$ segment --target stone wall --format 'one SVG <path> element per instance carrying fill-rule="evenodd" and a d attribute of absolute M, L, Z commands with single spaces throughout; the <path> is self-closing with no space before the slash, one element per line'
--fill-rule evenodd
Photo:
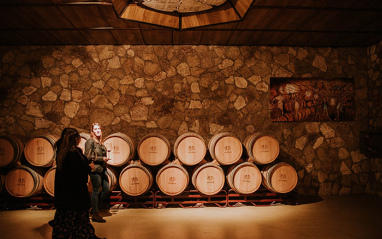
<path fill-rule="evenodd" d="M 53 47 L 0 47 L 1 59 L 0 133 L 21 135 L 29 138 L 48 132 L 59 135 L 62 129 L 69 126 L 78 128 L 80 132 L 87 132 L 92 122 L 101 122 L 105 135 L 117 132 L 125 133 L 137 141 L 148 133 L 160 133 L 167 137 L 172 144 L 180 134 L 187 132 L 197 132 L 207 141 L 215 134 L 222 131 L 232 132 L 242 140 L 248 135 L 257 132 L 264 132 L 276 136 L 281 148 L 279 160 L 291 163 L 299 174 L 298 192 L 307 195 L 343 195 L 365 193 L 376 194 L 374 164 L 359 151 L 359 131 L 367 129 L 370 121 L 369 116 L 368 94 L 369 78 L 367 48 L 343 48 L 255 47 L 187 46 L 128 46 L 75 46 Z M 292 77 L 353 78 L 355 82 L 357 104 L 355 122 L 271 123 L 269 113 L 269 91 L 270 77 Z"/>
<path fill-rule="evenodd" d="M 369 96 L 369 128 L 371 130 L 378 130 L 382 132 L 382 76 L 381 72 L 382 68 L 382 42 L 372 46 L 367 49 L 369 61 L 368 62 L 369 90 L 368 94 Z M 372 170 L 375 174 L 373 179 L 375 179 L 375 188 L 374 192 L 380 196 L 382 196 L 382 179 L 381 175 L 382 169 L 382 158 L 370 157 L 370 159 L 372 162 Z"/>

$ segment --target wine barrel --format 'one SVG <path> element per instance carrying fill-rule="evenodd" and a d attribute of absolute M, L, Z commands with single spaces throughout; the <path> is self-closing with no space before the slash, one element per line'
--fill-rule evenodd
<path fill-rule="evenodd" d="M 0 177 L 0 193 L 3 192 L 5 183 L 5 180 L 6 176 L 1 174 Z"/>
<path fill-rule="evenodd" d="M 156 166 L 161 164 L 169 158 L 171 151 L 170 144 L 168 140 L 162 135 L 153 133 L 154 134 L 149 134 L 143 137 L 140 141 L 138 145 L 137 149 L 139 156 L 140 159 L 146 164 L 152 166 Z"/>
<path fill-rule="evenodd" d="M 189 175 L 186 169 L 182 166 L 178 164 L 174 163 L 170 163 L 161 168 L 158 172 L 156 176 L 156 182 L 160 190 L 164 193 L 168 195 L 173 196 L 181 194 L 186 188 L 188 186 L 189 180 Z"/>
<path fill-rule="evenodd" d="M 191 166 L 196 165 L 201 162 L 204 158 L 205 157 L 207 148 L 204 139 L 199 135 L 195 133 L 185 133 L 180 136 L 177 139 L 174 144 L 174 150 L 173 150 L 175 157 L 179 159 L 179 161 L 186 165 Z"/>
<path fill-rule="evenodd" d="M 213 195 L 219 193 L 223 187 L 225 182 L 225 177 L 223 169 L 220 166 L 210 162 L 200 166 L 196 168 L 192 176 L 192 183 L 195 188 L 201 193 L 207 195 Z"/>
<path fill-rule="evenodd" d="M 83 152 L 85 152 L 85 145 L 86 141 L 92 136 L 88 133 L 80 133 L 80 137 L 81 139 L 79 144 L 78 147 L 82 149 Z"/>
<path fill-rule="evenodd" d="M 134 162 L 123 169 L 120 174 L 119 179 L 119 184 L 122 191 L 127 194 L 131 196 L 138 196 L 143 194 L 148 191 L 151 187 L 153 182 L 153 178 L 151 172 L 145 167 L 138 162 Z"/>
<path fill-rule="evenodd" d="M 106 174 L 107 174 L 110 190 L 111 191 L 115 190 L 115 189 L 117 186 L 117 175 L 114 169 L 110 167 L 107 167 Z"/>
<path fill-rule="evenodd" d="M 262 183 L 262 176 L 259 169 L 255 164 L 249 162 L 245 162 L 237 165 L 232 166 L 228 171 L 226 176 L 228 185 L 236 192 L 240 194 L 250 194 L 254 192 L 259 188 Z"/>
<path fill-rule="evenodd" d="M 34 170 L 26 166 L 21 165 L 15 168 L 10 171 L 7 175 L 5 181 L 5 185 L 7 190 L 9 194 L 15 197 L 30 197 L 39 193 L 43 190 L 43 177 L 38 173 Z"/>
<path fill-rule="evenodd" d="M 128 163 L 128 161 L 132 159 L 134 157 L 135 153 L 135 144 L 133 140 L 128 136 L 122 133 L 115 133 L 110 135 L 104 140 L 104 144 L 109 152 L 108 153 L 107 157 L 111 159 L 108 162 L 109 165 L 119 167 L 124 165 Z"/>
<path fill-rule="evenodd" d="M 20 159 L 23 153 L 24 148 L 24 144 L 20 138 L 16 136 L 12 135 L 9 135 L 5 136 L 0 136 L 0 167 L 2 168 L 13 167 L 19 164 L 20 164 Z"/>
<path fill-rule="evenodd" d="M 241 159 L 243 149 L 242 144 L 239 139 L 232 134 L 227 132 L 223 132 L 215 135 L 209 140 L 208 148 L 212 158 L 218 162 L 223 165 L 230 165 L 235 163 Z"/>
<path fill-rule="evenodd" d="M 55 154 L 54 145 L 58 139 L 56 136 L 50 134 L 46 134 L 30 139 L 25 146 L 24 151 L 24 153 L 25 157 L 30 164 L 34 166 L 41 167 L 49 167 L 53 165 L 55 160 Z"/>
<path fill-rule="evenodd" d="M 293 190 L 297 184 L 298 176 L 296 170 L 290 165 L 281 161 L 280 163 L 268 165 L 264 167 L 261 171 L 263 178 L 262 182 L 263 186 L 274 192 L 279 193 L 287 193 Z"/>
<path fill-rule="evenodd" d="M 56 166 L 53 166 L 46 172 L 44 176 L 43 181 L 44 188 L 47 193 L 52 196 L 54 196 L 55 180 Z"/>
<path fill-rule="evenodd" d="M 279 146 L 278 142 L 275 138 L 270 135 L 265 134 L 261 133 L 256 133 L 251 135 L 247 136 L 243 143 L 245 147 L 249 157 L 254 161 L 254 163 L 262 165 L 264 164 L 268 164 L 274 161 L 277 157 L 279 153 Z"/>

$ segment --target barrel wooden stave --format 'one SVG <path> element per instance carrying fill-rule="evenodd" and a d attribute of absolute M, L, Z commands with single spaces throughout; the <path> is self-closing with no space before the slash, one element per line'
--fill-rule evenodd
<path fill-rule="evenodd" d="M 153 178 L 151 172 L 147 168 L 142 165 L 138 163 L 134 163 L 125 167 L 121 172 L 119 178 L 119 184 L 122 191 L 127 194 L 131 196 L 138 196 L 143 194 L 148 191 L 151 187 L 153 182 Z"/>
<path fill-rule="evenodd" d="M 6 168 L 13 167 L 20 164 L 20 159 L 23 153 L 24 149 L 24 144 L 22 140 L 18 137 L 14 135 L 7 135 L 5 136 L 0 136 L 0 168 Z"/>
<path fill-rule="evenodd" d="M 49 167 L 53 165 L 55 161 L 55 154 L 54 145 L 58 139 L 56 136 L 50 134 L 46 134 L 30 139 L 25 146 L 24 151 L 24 153 L 25 157 L 30 164 L 34 166 L 41 167 Z"/>
<path fill-rule="evenodd" d="M 110 150 L 107 155 L 110 159 L 107 164 L 114 166 L 119 167 L 123 166 L 128 163 L 128 161 L 132 159 L 134 157 L 135 153 L 135 143 L 133 139 L 126 135 L 122 133 L 116 133 L 109 135 L 104 141 L 104 143 L 108 151 Z"/>
<path fill-rule="evenodd" d="M 47 193 L 52 196 L 54 196 L 55 180 L 56 166 L 53 166 L 46 172 L 44 176 L 43 181 L 44 188 Z"/>
<path fill-rule="evenodd" d="M 195 133 L 185 133 L 178 137 L 174 144 L 173 152 L 174 152 L 175 157 L 179 159 L 182 163 L 189 166 L 193 166 L 196 165 L 201 162 L 204 158 L 206 154 L 207 148 L 204 139 L 199 135 Z"/>
<path fill-rule="evenodd" d="M 242 150 L 243 150 L 241 141 L 236 137 L 232 134 L 228 132 L 223 132 L 214 135 L 210 140 L 208 146 L 209 151 L 211 156 L 214 160 L 217 160 L 220 164 L 225 165 L 229 165 L 233 164 L 237 162 L 241 159 L 242 154 Z"/>
<path fill-rule="evenodd" d="M 192 183 L 195 188 L 201 193 L 207 195 L 214 195 L 220 192 L 222 189 L 224 185 L 225 181 L 225 177 L 224 172 L 220 166 L 213 163 L 207 163 L 197 167 L 192 176 Z"/>
<path fill-rule="evenodd" d="M 262 182 L 263 186 L 274 192 L 279 193 L 287 193 L 293 190 L 297 186 L 298 176 L 296 170 L 290 165 L 284 162 L 279 162 L 281 163 L 272 164 L 265 166 L 261 171 L 263 178 Z"/>
<path fill-rule="evenodd" d="M 271 163 L 278 157 L 279 153 L 279 145 L 277 140 L 272 136 L 267 134 L 261 133 L 256 133 L 246 137 L 243 143 L 245 147 L 249 157 L 257 164 L 262 165 Z"/>
<path fill-rule="evenodd" d="M 158 172 L 156 176 L 156 181 L 159 188 L 162 192 L 168 195 L 173 196 L 181 194 L 186 188 L 188 186 L 189 180 L 189 175 L 186 169 L 182 166 L 178 164 L 172 163 L 170 163 L 161 168 Z"/>
<path fill-rule="evenodd" d="M 138 145 L 137 149 L 139 157 L 145 164 L 152 166 L 157 166 L 161 164 L 166 161 L 169 157 L 171 152 L 170 144 L 169 142 L 163 135 L 159 134 L 148 134 L 141 139 Z"/>
<path fill-rule="evenodd" d="M 22 198 L 26 197 L 30 197 L 39 193 L 43 191 L 43 177 L 37 172 L 31 168 L 23 165 L 15 168 L 10 171 L 7 175 L 5 181 L 5 185 L 7 190 L 9 194 L 13 196 Z"/>
<path fill-rule="evenodd" d="M 262 176 L 259 169 L 255 164 L 249 162 L 245 162 L 237 165 L 232 166 L 228 171 L 227 176 L 226 175 L 228 185 L 238 193 L 243 194 L 250 194 L 256 191 L 260 186 L 262 182 Z"/>

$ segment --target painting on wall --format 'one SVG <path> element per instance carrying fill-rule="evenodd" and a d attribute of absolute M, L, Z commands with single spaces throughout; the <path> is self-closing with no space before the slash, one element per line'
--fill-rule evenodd
<path fill-rule="evenodd" d="M 303 78 L 271 78 L 270 83 L 270 103 L 271 121 L 276 122 L 307 121 L 316 121 L 320 122 L 325 121 L 350 121 L 355 120 L 355 103 L 354 83 L 353 79 L 333 79 Z"/>

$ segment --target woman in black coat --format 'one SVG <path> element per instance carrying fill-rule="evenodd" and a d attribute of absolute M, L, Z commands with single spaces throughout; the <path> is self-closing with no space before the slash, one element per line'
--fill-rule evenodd
<path fill-rule="evenodd" d="M 81 139 L 77 130 L 72 128 L 65 128 L 62 133 L 61 137 L 56 144 L 56 159 L 55 190 L 54 201 L 56 209 L 54 220 L 53 231 L 52 238 L 79 239 L 97 239 L 94 228 L 91 224 L 89 218 L 90 200 L 87 187 L 88 177 L 88 173 L 94 168 L 94 164 L 88 161 L 87 157 L 83 154 L 81 149 L 77 147 Z"/>

